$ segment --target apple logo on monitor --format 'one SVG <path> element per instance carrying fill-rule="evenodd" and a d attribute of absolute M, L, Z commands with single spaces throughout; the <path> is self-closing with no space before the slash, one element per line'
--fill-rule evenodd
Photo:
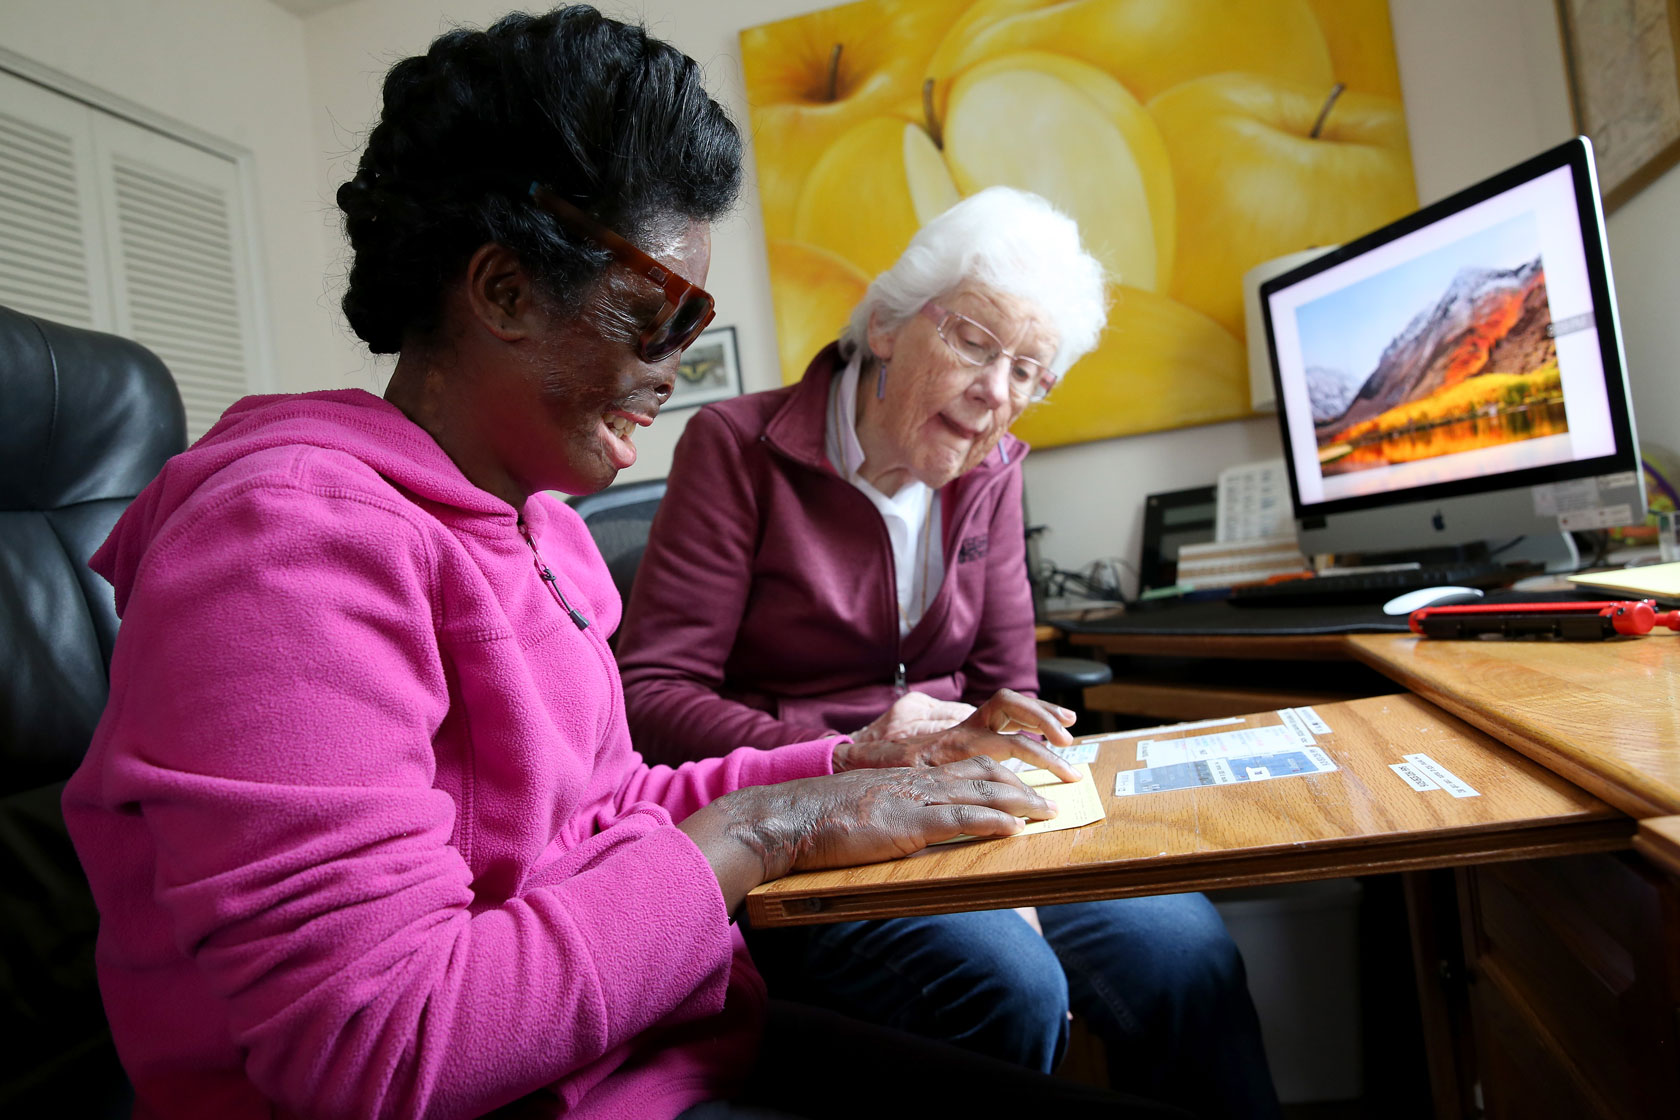
<path fill-rule="evenodd" d="M 1438 510 L 1432 515 L 1431 522 L 1433 527 L 1437 532 L 1445 531 L 1445 523 L 1442 511 Z"/>

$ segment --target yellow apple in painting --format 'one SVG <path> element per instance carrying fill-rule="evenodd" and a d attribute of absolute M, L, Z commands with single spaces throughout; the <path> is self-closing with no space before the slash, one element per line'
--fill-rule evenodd
<path fill-rule="evenodd" d="M 917 122 L 923 118 L 921 85 L 925 63 L 946 29 L 970 0 L 868 0 L 747 29 L 741 33 L 742 63 L 767 237 L 779 239 L 791 236 L 794 211 L 805 176 L 822 152 L 845 131 L 869 118 L 892 113 Z"/>
<path fill-rule="evenodd" d="M 1388 0 L 1307 0 L 1317 16 L 1329 49 L 1334 79 L 1347 85 L 1350 90 L 1400 99 L 1401 88 L 1389 17 Z"/>
<path fill-rule="evenodd" d="M 1139 289 L 1162 290 L 1171 276 L 1175 230 L 1173 184 L 1166 148 L 1149 113 L 1125 88 L 1102 71 L 1076 60 L 1040 52 L 1026 52 L 995 59 L 966 70 L 951 86 L 948 114 L 941 126 L 945 159 L 959 192 L 966 196 L 991 185 L 1005 185 L 1039 194 L 1078 221 L 1082 241 L 1113 277 Z"/>
<path fill-rule="evenodd" d="M 1330 56 L 1316 18 L 1302 0 L 978 0 L 953 26 L 927 64 L 937 116 L 946 116 L 950 82 L 971 66 L 1003 54 L 1039 49 L 1079 59 L 1110 73 L 1142 101 L 1195 76 L 1228 71 L 1242 71 L 1312 84 L 1331 81 Z"/>
<path fill-rule="evenodd" d="M 771 241 L 767 247 L 774 300 L 779 359 L 783 382 L 788 385 L 800 379 L 809 363 L 822 347 L 835 340 L 867 289 L 869 279 L 839 256 L 816 247 L 787 241 Z"/>
<path fill-rule="evenodd" d="M 938 149 L 923 129 L 893 116 L 867 121 L 844 134 L 822 154 L 805 181 L 794 215 L 794 239 L 838 253 L 871 278 L 892 266 L 920 226 L 958 201 L 958 194 Z"/>
<path fill-rule="evenodd" d="M 1238 340 L 1212 320 L 1164 295 L 1123 286 L 1112 286 L 1108 324 L 1097 349 L 1076 363 L 1046 400 L 1028 408 L 1010 430 L 1034 446 L 1045 447 L 1230 419 L 1250 413 L 1246 351 Z"/>
<path fill-rule="evenodd" d="M 1416 196 L 1403 110 L 1397 100 L 1321 87 L 1282 83 L 1244 74 L 1218 74 L 1183 83 L 1148 103 L 1171 155 L 1178 211 L 1177 259 L 1171 291 L 1175 297 L 1210 316 L 1239 338 L 1243 332 L 1242 274 L 1253 265 L 1289 252 L 1345 242 L 1416 209 Z"/>

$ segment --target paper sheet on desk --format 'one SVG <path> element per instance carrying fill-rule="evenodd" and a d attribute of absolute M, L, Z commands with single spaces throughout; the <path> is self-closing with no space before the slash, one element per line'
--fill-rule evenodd
<path fill-rule="evenodd" d="M 1285 751 L 1313 745 L 1311 733 L 1297 732 L 1292 726 L 1280 724 L 1259 726 L 1173 740 L 1141 740 L 1137 746 L 1137 759 L 1153 766 L 1159 766 L 1218 757 L 1226 758 L 1268 752 Z"/>
<path fill-rule="evenodd" d="M 1566 577 L 1572 582 L 1589 588 L 1642 598 L 1656 598 L 1665 602 L 1680 601 L 1680 561 L 1633 568 L 1576 574 Z"/>
<path fill-rule="evenodd" d="M 1226 785 L 1333 771 L 1339 768 L 1323 750 L 1313 747 L 1268 754 L 1239 755 L 1173 763 L 1119 773 L 1116 778 L 1115 796 L 1127 796 L 1205 786 Z"/>
<path fill-rule="evenodd" d="M 1058 807 L 1058 815 L 1048 820 L 1027 822 L 1026 827 L 1014 837 L 998 838 L 1006 839 L 1078 827 L 1102 820 L 1105 816 L 1102 801 L 1091 773 L 1089 764 L 1079 764 L 1074 767 L 1081 775 L 1081 780 L 1073 783 L 1060 782 L 1051 772 L 1041 769 L 1023 771 L 1018 775 L 1023 782 Z M 982 838 L 967 836 L 960 836 L 939 843 L 965 842 Z"/>

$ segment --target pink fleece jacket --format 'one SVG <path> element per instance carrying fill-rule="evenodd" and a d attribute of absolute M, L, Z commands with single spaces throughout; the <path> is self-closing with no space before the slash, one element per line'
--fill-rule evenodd
<path fill-rule="evenodd" d="M 112 664 L 110 700 L 87 758 L 65 791 L 65 815 L 103 916 L 97 957 L 104 1001 L 142 1116 L 475 1116 L 514 1101 L 552 1115 L 663 1118 L 728 1091 L 750 1064 L 762 1018 L 764 991 L 701 851 L 672 823 L 733 788 L 830 772 L 833 740 L 748 751 L 676 769 L 646 766 L 630 745 L 617 669 L 605 642 L 622 610 L 606 568 L 580 520 L 564 504 L 539 495 L 518 511 L 471 485 L 435 443 L 392 406 L 360 390 L 243 400 L 137 498 L 92 564 L 113 583 L 123 624 Z M 550 590 L 518 528 L 521 515 L 555 580 Z M 590 621 L 581 630 L 556 602 L 556 590 Z"/>

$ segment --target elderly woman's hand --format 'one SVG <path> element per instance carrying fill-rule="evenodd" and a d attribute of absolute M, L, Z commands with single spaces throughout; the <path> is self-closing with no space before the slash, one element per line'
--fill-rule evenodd
<path fill-rule="evenodd" d="M 984 756 L 996 759 L 1018 758 L 1050 771 L 1066 782 L 1080 777 L 1065 761 L 1038 741 L 1017 733 L 1036 733 L 1061 746 L 1072 741 L 1065 727 L 1073 722 L 1074 713 L 1046 702 L 1003 688 L 960 723 L 940 731 L 890 740 L 858 740 L 835 747 L 834 769 L 838 772 L 870 767 L 935 766 L 968 757 Z"/>
<path fill-rule="evenodd" d="M 1046 819 L 1055 816 L 1056 807 L 991 758 L 974 756 L 941 766 L 870 769 L 740 789 L 716 799 L 678 826 L 694 840 L 712 865 L 731 911 L 752 887 L 794 871 L 842 867 L 904 857 L 931 844 L 961 835 L 989 837 L 1013 835 L 1023 827 L 1021 818 Z"/>
<path fill-rule="evenodd" d="M 975 706 L 957 701 L 944 701 L 920 692 L 912 691 L 897 699 L 885 712 L 852 736 L 855 742 L 866 742 L 903 739 L 942 731 L 970 717 L 976 711 Z"/>

